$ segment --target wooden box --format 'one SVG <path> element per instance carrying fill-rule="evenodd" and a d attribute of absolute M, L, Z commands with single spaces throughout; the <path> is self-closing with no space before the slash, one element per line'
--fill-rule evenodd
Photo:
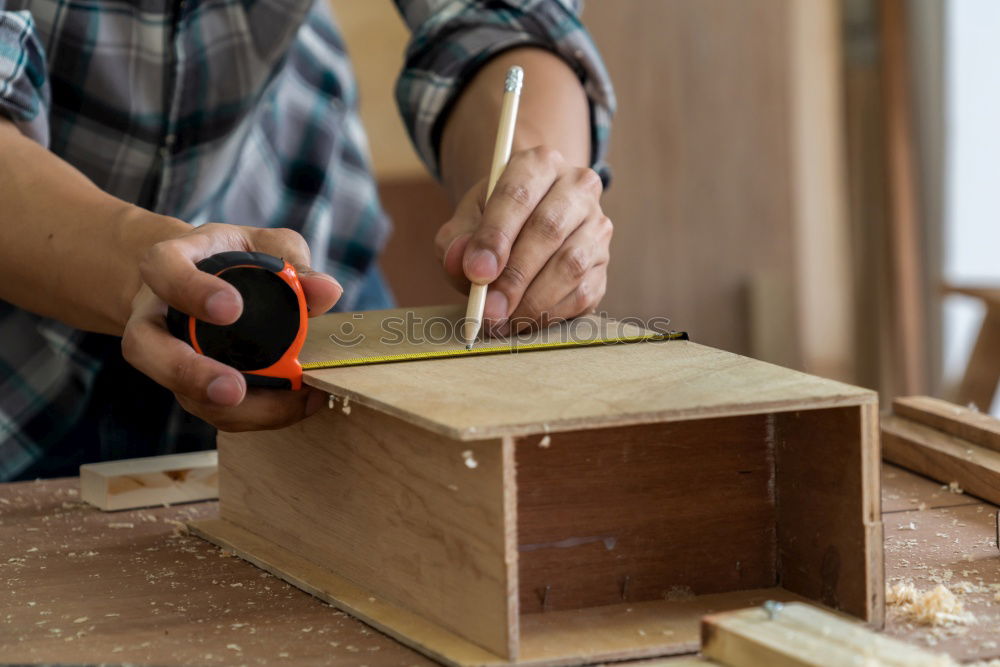
<path fill-rule="evenodd" d="M 441 661 L 458 665 L 519 663 L 574 664 L 695 651 L 701 615 L 778 599 L 817 601 L 882 626 L 884 610 L 876 394 L 684 341 L 667 341 L 329 369 L 307 373 L 307 382 L 339 398 L 303 423 L 278 431 L 220 435 L 220 519 L 193 524 L 194 531 Z M 343 326 L 353 315 L 324 317 L 322 331 Z"/>

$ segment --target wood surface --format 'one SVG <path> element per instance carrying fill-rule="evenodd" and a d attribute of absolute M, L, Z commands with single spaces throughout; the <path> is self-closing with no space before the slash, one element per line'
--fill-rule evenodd
<path fill-rule="evenodd" d="M 1000 420 L 988 414 L 939 399 L 925 396 L 900 397 L 893 401 L 893 411 L 896 415 L 938 430 L 994 451 L 1000 452 Z"/>
<path fill-rule="evenodd" d="M 0 484 L 0 573 L 4 582 L 4 614 L 0 615 L 0 655 L 12 663 L 103 663 L 213 665 L 244 663 L 265 666 L 295 664 L 348 666 L 432 665 L 428 659 L 313 597 L 183 531 L 176 522 L 215 518 L 217 502 L 107 514 L 79 501 L 77 478 L 6 484 Z M 895 497 L 911 502 L 912 508 L 886 511 L 886 572 L 889 581 L 910 580 L 923 591 L 944 580 L 978 619 L 974 624 L 944 630 L 915 625 L 889 613 L 885 633 L 915 645 L 944 651 L 963 662 L 1000 658 L 996 637 L 1000 630 L 992 585 L 1000 586 L 1000 567 L 995 540 L 996 507 L 966 495 L 943 492 L 940 484 L 885 463 L 883 494 L 889 502 Z M 695 646 L 698 638 L 697 622 L 686 622 L 675 635 Z M 744 599 L 740 606 L 758 604 L 771 595 L 765 591 L 759 599 Z M 530 614 L 524 624 L 543 621 L 551 614 Z M 722 595 L 691 601 L 704 605 Z M 666 659 L 642 664 L 675 664 Z M 133 528 L 112 528 L 123 523 L 133 523 Z M 87 623 L 72 623 L 85 615 Z M 963 593 L 965 583 L 975 586 Z"/>
<path fill-rule="evenodd" d="M 552 434 L 542 447 L 539 435 L 516 439 L 520 600 L 522 614 L 741 590 L 770 587 L 776 585 L 773 441 L 768 440 L 767 415 L 747 416 Z"/>
<path fill-rule="evenodd" d="M 516 627 L 510 624 L 515 597 L 508 595 L 516 564 L 505 559 L 508 537 L 504 495 L 516 491 L 505 471 L 503 448 L 511 446 L 496 439 L 462 443 L 446 439 L 360 405 L 337 405 L 293 426 L 277 431 L 219 435 L 221 518 L 324 566 L 335 566 L 337 573 L 381 598 L 423 616 L 503 657 L 514 654 L 517 642 Z"/>
<path fill-rule="evenodd" d="M 774 419 L 779 583 L 788 589 L 866 620 L 878 629 L 884 622 L 883 528 L 880 517 L 878 414 L 876 404 L 855 407 L 777 414 Z"/>
<path fill-rule="evenodd" d="M 260 667 L 298 665 L 325 667 L 397 666 L 432 667 L 435 663 L 361 622 L 186 531 L 184 522 L 218 518 L 216 501 L 107 513 L 80 501 L 78 477 L 0 484 L 0 661 L 5 664 L 114 665 L 188 665 L 201 667 L 248 664 Z"/>
<path fill-rule="evenodd" d="M 826 667 L 832 665 L 878 665 L 882 667 L 946 667 L 956 664 L 946 655 L 929 652 L 875 632 L 855 620 L 827 611 L 806 603 L 789 603 L 771 615 L 760 607 L 708 615 L 702 621 L 702 655 L 730 667 Z"/>
<path fill-rule="evenodd" d="M 129 509 L 159 505 L 165 505 L 218 498 L 217 451 L 196 452 L 86 464 L 80 467 L 80 483 L 81 499 L 105 511 Z"/>
<path fill-rule="evenodd" d="M 477 356 L 308 371 L 303 375 L 306 383 L 455 439 L 468 440 L 654 422 L 865 404 L 876 401 L 874 392 L 797 372 L 683 340 L 543 351 L 521 354 Z M 346 316 L 333 314 L 313 321 L 305 361 L 338 353 L 336 344 L 323 335 Z M 396 316 L 405 322 L 407 312 L 400 310 Z"/>
<path fill-rule="evenodd" d="M 901 417 L 887 416 L 882 419 L 883 456 L 886 460 L 909 470 L 925 475 L 946 485 L 955 482 L 963 489 L 974 495 L 995 503 L 1000 503 L 1000 452 L 980 446 L 932 428 Z"/>

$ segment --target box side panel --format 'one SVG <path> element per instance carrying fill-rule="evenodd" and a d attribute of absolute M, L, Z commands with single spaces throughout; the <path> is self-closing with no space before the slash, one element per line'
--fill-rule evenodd
<path fill-rule="evenodd" d="M 776 549 L 772 443 L 768 440 L 767 414 L 572 432 L 519 438 L 516 451 L 517 464 L 520 601 L 522 613 L 571 609 L 635 601 L 663 599 L 674 600 L 710 593 L 770 587 L 776 583 Z"/>
<path fill-rule="evenodd" d="M 297 425 L 277 431 L 219 435 L 221 518 L 259 535 L 367 589 L 373 597 L 385 599 L 425 617 L 499 655 L 509 655 L 509 606 L 505 546 L 502 441 L 454 442 L 361 406 L 351 406 L 351 410 L 325 410 Z"/>
<path fill-rule="evenodd" d="M 880 507 L 878 416 L 876 404 L 856 407 L 783 413 L 775 416 L 779 581 L 787 589 L 864 619 L 879 628 L 884 622 L 883 534 Z"/>

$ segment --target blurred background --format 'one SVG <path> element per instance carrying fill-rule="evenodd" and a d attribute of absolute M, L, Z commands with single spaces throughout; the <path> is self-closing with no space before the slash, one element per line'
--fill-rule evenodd
<path fill-rule="evenodd" d="M 608 291 L 602 308 L 614 316 L 665 316 L 699 342 L 880 390 L 883 398 L 924 392 L 1000 414 L 996 392 L 1000 371 L 1000 89 L 1000 1 L 979 0 L 589 0 L 583 16 L 614 78 L 619 104 L 609 154 L 615 180 L 605 196 L 605 209 L 616 225 Z M 382 263 L 401 307 L 463 301 L 443 280 L 431 249 L 435 230 L 451 213 L 450 203 L 413 153 L 391 97 L 408 34 L 390 1 L 331 0 L 354 60 L 361 89 L 361 108 L 383 201 L 396 226 Z"/>

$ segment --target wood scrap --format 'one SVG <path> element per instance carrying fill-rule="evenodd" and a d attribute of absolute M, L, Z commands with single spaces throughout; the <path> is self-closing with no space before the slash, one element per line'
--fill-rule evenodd
<path fill-rule="evenodd" d="M 218 497 L 217 451 L 206 451 L 87 464 L 80 466 L 80 489 L 81 499 L 105 511 L 112 511 L 213 499 Z"/>
<path fill-rule="evenodd" d="M 788 603 L 710 615 L 702 619 L 702 656 L 733 667 L 860 665 L 867 664 L 907 667 L 956 665 L 949 656 L 929 652 L 874 632 L 861 623 L 808 604 Z"/>
<path fill-rule="evenodd" d="M 936 480 L 954 490 L 962 490 L 995 503 L 1000 503 L 1000 450 L 993 446 L 1000 442 L 1000 421 L 953 404 L 924 397 L 911 397 L 893 402 L 896 415 L 883 417 L 881 424 L 883 459 Z"/>

